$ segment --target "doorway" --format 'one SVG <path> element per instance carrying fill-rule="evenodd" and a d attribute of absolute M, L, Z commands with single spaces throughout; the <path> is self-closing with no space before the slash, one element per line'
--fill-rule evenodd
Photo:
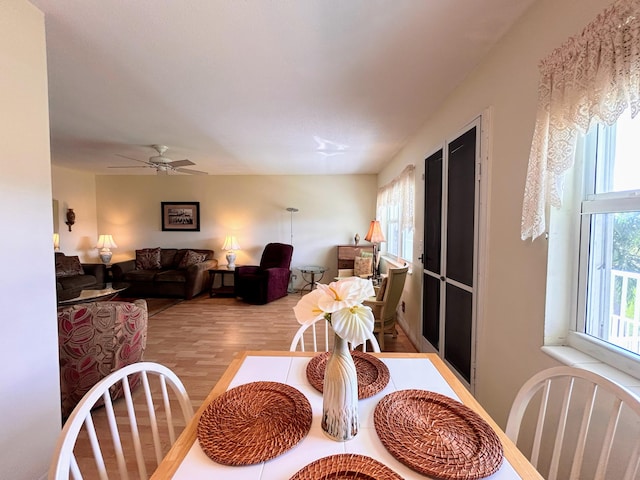
<path fill-rule="evenodd" d="M 477 314 L 478 240 L 481 156 L 480 152 L 480 118 L 478 118 L 452 140 L 445 142 L 444 146 L 425 159 L 425 179 L 423 284 L 422 301 L 423 305 L 422 336 L 466 385 L 473 391 L 475 380 L 475 337 Z"/>

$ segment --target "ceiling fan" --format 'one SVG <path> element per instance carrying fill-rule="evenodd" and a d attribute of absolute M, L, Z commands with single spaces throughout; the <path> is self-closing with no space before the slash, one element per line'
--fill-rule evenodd
<path fill-rule="evenodd" d="M 196 164 L 187 159 L 173 161 L 169 158 L 164 156 L 164 154 L 168 149 L 168 147 L 164 145 L 151 145 L 158 153 L 158 155 L 152 156 L 146 161 L 141 160 L 123 155 L 117 153 L 116 155 L 127 159 L 136 161 L 145 164 L 144 166 L 110 166 L 107 168 L 155 168 L 158 175 L 167 175 L 172 172 L 199 175 L 207 175 L 207 172 L 183 168 L 185 166 L 194 165 Z"/>

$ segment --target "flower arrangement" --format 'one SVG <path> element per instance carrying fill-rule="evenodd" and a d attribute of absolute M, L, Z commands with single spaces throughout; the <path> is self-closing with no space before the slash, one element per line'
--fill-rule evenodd
<path fill-rule="evenodd" d="M 309 325 L 323 317 L 330 322 L 336 335 L 350 343 L 353 348 L 366 342 L 374 327 L 374 317 L 370 307 L 364 306 L 362 302 L 376 293 L 370 280 L 357 277 L 350 277 L 328 284 L 317 284 L 317 288 L 301 298 L 294 308 L 295 317 L 301 325 Z"/>

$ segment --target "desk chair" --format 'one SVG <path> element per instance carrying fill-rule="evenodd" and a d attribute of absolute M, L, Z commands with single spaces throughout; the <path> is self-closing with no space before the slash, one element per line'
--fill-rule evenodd
<path fill-rule="evenodd" d="M 534 467 L 548 480 L 606 479 L 625 480 L 637 479 L 640 472 L 640 400 L 629 391 L 617 384 L 591 371 L 567 366 L 561 366 L 544 370 L 535 375 L 524 384 L 516 395 L 507 422 L 505 433 L 527 455 Z"/>
<path fill-rule="evenodd" d="M 148 472 L 153 472 L 176 439 L 176 428 L 178 424 L 183 428 L 193 416 L 193 408 L 183 384 L 173 372 L 165 366 L 150 362 L 138 362 L 122 368 L 105 377 L 86 393 L 74 409 L 63 427 L 57 442 L 48 476 L 49 480 L 96 478 L 103 480 L 110 478 L 128 479 L 128 469 L 137 469 L 140 480 L 149 478 Z M 96 465 L 80 461 L 75 452 L 79 436 L 84 446 L 90 443 Z M 133 396 L 129 385 L 131 376 L 140 375 L 142 387 Z M 112 401 L 110 391 L 116 385 L 124 390 L 124 398 L 116 402 Z M 182 419 L 174 419 L 174 408 L 182 414 Z M 91 410 L 104 404 L 104 413 Z"/>

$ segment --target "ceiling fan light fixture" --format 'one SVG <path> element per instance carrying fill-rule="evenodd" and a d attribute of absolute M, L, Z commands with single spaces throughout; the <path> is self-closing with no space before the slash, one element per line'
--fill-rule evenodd
<path fill-rule="evenodd" d="M 182 173 L 194 175 L 207 175 L 207 172 L 180 167 L 195 165 L 195 163 L 188 159 L 174 160 L 163 155 L 168 149 L 168 147 L 164 145 L 151 145 L 158 153 L 158 155 L 152 156 L 146 161 L 124 155 L 116 154 L 121 157 L 129 159 L 144 164 L 148 168 L 155 168 L 158 175 L 167 175 L 171 172 Z M 140 166 L 125 166 L 119 167 L 111 166 L 107 168 L 145 168 Z"/>

